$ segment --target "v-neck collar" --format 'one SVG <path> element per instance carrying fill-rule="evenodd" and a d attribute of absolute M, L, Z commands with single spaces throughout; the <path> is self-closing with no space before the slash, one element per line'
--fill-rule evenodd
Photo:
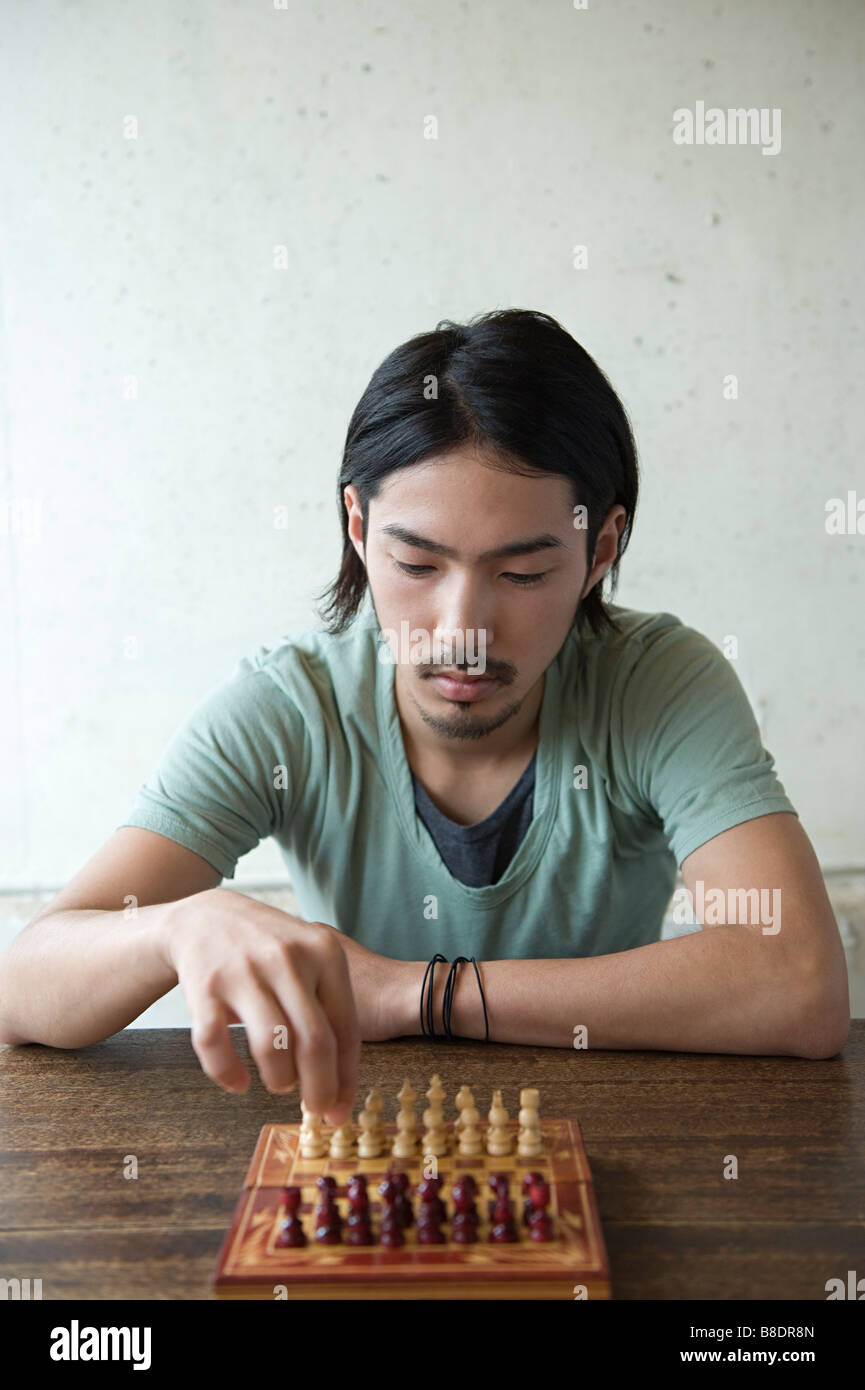
<path fill-rule="evenodd" d="M 518 890 L 535 869 L 552 831 L 561 787 L 563 748 L 559 735 L 561 704 L 561 651 L 547 669 L 539 719 L 539 739 L 537 748 L 533 812 L 529 827 L 506 871 L 495 884 L 476 887 L 466 885 L 452 875 L 442 859 L 432 837 L 416 812 L 413 780 L 406 756 L 395 696 L 395 663 L 376 661 L 376 710 L 383 771 L 395 817 L 412 852 L 425 865 L 445 876 L 452 891 L 477 907 L 495 906 Z"/>

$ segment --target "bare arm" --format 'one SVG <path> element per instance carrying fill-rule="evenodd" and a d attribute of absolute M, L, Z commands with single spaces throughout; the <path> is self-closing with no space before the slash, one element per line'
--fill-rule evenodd
<path fill-rule="evenodd" d="M 0 1043 L 38 1042 L 58 1047 L 80 1047 L 107 1037 L 124 1027 L 178 983 L 159 948 L 160 935 L 178 901 L 221 883 L 221 874 L 204 859 L 160 835 L 134 827 L 121 827 L 44 910 L 18 935 L 0 958 Z"/>
<path fill-rule="evenodd" d="M 67 1048 L 86 1046 L 123 1028 L 176 983 L 182 988 L 192 1019 L 191 1041 L 205 1074 L 228 1090 L 246 1091 L 250 1076 L 231 1043 L 230 1025 L 242 1023 L 263 1083 L 273 1092 L 284 1093 L 297 1085 L 309 1108 L 340 1123 L 349 1113 L 356 1086 L 361 1034 L 347 962 L 336 931 L 324 924 L 310 923 L 217 885 L 222 877 L 210 864 L 166 838 L 134 827 L 123 827 L 42 914 L 21 933 L 0 961 L 0 1041 L 11 1045 L 32 1042 Z M 124 909 L 107 905 L 130 900 Z M 90 906 L 71 906 L 83 898 Z"/>
<path fill-rule="evenodd" d="M 698 880 L 702 880 L 704 897 L 717 887 L 729 902 L 729 889 L 777 889 L 780 893 L 780 930 L 762 931 L 765 924 L 706 925 L 694 934 L 600 957 L 554 960 L 499 960 L 480 964 L 493 1041 L 573 1047 L 575 1027 L 585 1026 L 587 1047 L 829 1057 L 841 1050 L 849 1032 L 849 994 L 843 949 L 814 852 L 798 820 L 789 813 L 775 813 L 743 824 L 714 838 L 689 857 L 682 866 L 685 885 L 696 899 Z M 484 1037 L 483 1010 L 473 968 L 460 966 L 450 1025 L 458 1037 Z M 411 993 L 405 1004 L 406 1031 L 419 1032 L 418 997 L 424 965 L 417 963 Z M 440 965 L 436 972 L 435 1017 L 437 1031 L 441 1031 L 441 1004 L 447 970 Z"/>
<path fill-rule="evenodd" d="M 52 913 L 37 919 L 21 932 L 0 959 L 0 1043 L 15 1044 L 34 1042 L 61 1048 L 84 1047 L 120 1031 L 177 984 L 177 976 L 168 965 L 158 943 L 176 903 L 166 903 L 142 908 L 129 918 L 121 911 L 79 909 Z"/>

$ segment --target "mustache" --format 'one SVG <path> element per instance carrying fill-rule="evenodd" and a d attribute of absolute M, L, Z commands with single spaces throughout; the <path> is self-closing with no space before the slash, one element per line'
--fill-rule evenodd
<path fill-rule="evenodd" d="M 447 667 L 424 667 L 420 669 L 421 678 L 428 678 L 432 676 L 450 674 L 454 672 L 464 675 L 480 675 L 486 678 L 496 678 L 503 684 L 511 684 L 516 678 L 518 673 L 514 667 L 508 663 L 498 663 L 492 664 L 485 662 L 481 670 L 478 664 L 473 665 L 466 662 L 461 663 L 454 663 Z"/>

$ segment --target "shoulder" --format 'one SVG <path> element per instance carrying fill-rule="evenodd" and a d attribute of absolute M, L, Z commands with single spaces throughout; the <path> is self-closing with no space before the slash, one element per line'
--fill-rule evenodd
<path fill-rule="evenodd" d="M 728 679 L 731 675 L 730 664 L 717 646 L 707 636 L 669 612 L 649 612 L 608 604 L 608 610 L 617 625 L 598 636 L 592 633 L 572 640 L 570 658 L 579 684 L 581 701 L 609 710 L 611 706 L 624 701 L 650 707 L 656 694 L 665 704 L 673 691 L 682 689 L 696 677 Z"/>
<path fill-rule="evenodd" d="M 335 634 L 323 629 L 304 629 L 290 632 L 271 645 L 262 644 L 240 659 L 231 678 L 234 683 L 245 683 L 260 690 L 263 698 L 274 700 L 285 697 L 304 711 L 309 704 L 355 703 L 366 687 L 374 686 L 378 665 L 378 623 L 373 617 L 357 619 L 345 632 Z"/>

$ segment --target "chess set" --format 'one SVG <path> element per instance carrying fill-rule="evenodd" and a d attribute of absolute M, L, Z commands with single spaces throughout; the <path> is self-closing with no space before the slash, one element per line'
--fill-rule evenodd
<path fill-rule="evenodd" d="M 522 1089 L 518 1119 L 512 1120 L 497 1089 L 483 1129 L 472 1091 L 463 1085 L 455 1097 L 456 1116 L 449 1122 L 444 1111 L 445 1092 L 437 1074 L 431 1080 L 420 1134 L 415 1108 L 416 1092 L 404 1081 L 395 1123 L 382 1121 L 383 1098 L 373 1089 L 355 1125 L 328 1126 L 301 1103 L 303 1124 L 266 1124 L 262 1128 L 228 1235 L 221 1249 L 213 1283 L 218 1298 L 323 1299 L 609 1299 L 609 1269 L 589 1166 L 576 1119 L 541 1119 L 537 1089 Z"/>

